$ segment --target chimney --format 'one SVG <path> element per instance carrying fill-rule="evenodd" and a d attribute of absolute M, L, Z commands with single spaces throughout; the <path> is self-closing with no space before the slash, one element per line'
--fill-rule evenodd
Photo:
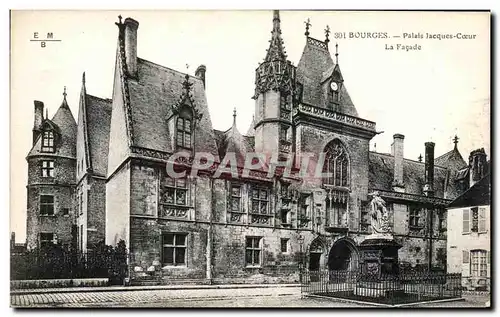
<path fill-rule="evenodd" d="M 33 141 L 32 139 L 33 145 L 34 145 L 40 133 L 40 130 L 43 119 L 44 103 L 40 101 L 35 100 L 34 103 L 34 116 L 33 137 Z"/>
<path fill-rule="evenodd" d="M 425 145 L 425 182 L 423 190 L 425 195 L 428 196 L 433 196 L 434 194 L 433 183 L 434 185 L 434 151 L 435 143 L 431 142 L 426 142 Z"/>
<path fill-rule="evenodd" d="M 486 172 L 486 161 L 487 157 L 484 148 L 480 148 L 471 152 L 469 158 L 469 165 L 470 173 L 469 171 L 470 176 L 469 185 L 471 187 L 485 176 Z"/>
<path fill-rule="evenodd" d="M 127 18 L 124 20 L 125 30 L 124 38 L 125 42 L 125 55 L 128 74 L 132 77 L 137 77 L 137 32 L 139 24 L 138 22 L 131 18 Z"/>
<path fill-rule="evenodd" d="M 206 67 L 205 65 L 201 65 L 196 69 L 195 74 L 195 76 L 201 79 L 203 83 L 204 89 L 205 87 L 205 79 Z"/>
<path fill-rule="evenodd" d="M 392 185 L 394 191 L 400 192 L 404 192 L 403 172 L 404 150 L 404 135 L 400 134 L 394 134 L 393 139 L 392 150 L 392 154 L 394 157 L 394 177 Z"/>

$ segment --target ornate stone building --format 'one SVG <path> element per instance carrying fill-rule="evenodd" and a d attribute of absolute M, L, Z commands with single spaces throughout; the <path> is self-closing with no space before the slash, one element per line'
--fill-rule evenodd
<path fill-rule="evenodd" d="M 130 18 L 118 21 L 118 40 L 112 101 L 87 95 L 83 81 L 77 130 L 73 128 L 71 160 L 75 173 L 70 182 L 74 189 L 75 220 L 80 248 L 85 249 L 103 237 L 109 245 L 124 239 L 130 252 L 131 277 L 135 280 L 150 278 L 165 282 L 174 277 L 205 279 L 247 278 L 258 273 L 290 269 L 295 271 L 301 265 L 312 270 L 321 268 L 340 269 L 357 266 L 359 243 L 368 235 L 370 193 L 376 191 L 386 201 L 395 238 L 401 245 L 399 259 L 407 264 L 446 267 L 446 205 L 468 187 L 468 167 L 456 147 L 434 160 L 434 143 L 425 143 L 425 163 L 404 158 L 404 136 L 396 133 L 390 154 L 369 151 L 369 142 L 377 133 L 375 122 L 361 118 L 349 95 L 339 64 L 337 47 L 333 59 L 327 31 L 325 41 L 312 38 L 306 28 L 304 49 L 297 66 L 287 59 L 281 34 L 279 11 L 273 11 L 271 43 L 264 60 L 255 70 L 255 117 L 249 130 L 244 136 L 234 123 L 226 132 L 213 129 L 205 92 L 206 66 L 199 66 L 194 77 L 137 57 L 138 22 Z M 199 172 L 197 177 L 171 178 L 165 171 L 170 158 L 180 151 L 187 152 L 192 157 L 174 164 L 190 171 L 194 154 L 204 152 L 215 156 L 215 165 L 224 165 L 227 153 L 234 153 L 238 164 L 238 178 L 226 173 L 218 174 L 212 169 Z M 245 173 L 242 169 L 246 152 L 285 157 L 293 153 L 295 160 L 292 176 L 277 171 L 267 178 L 267 166 Z M 309 153 L 325 155 L 323 171 L 332 173 L 328 178 L 296 177 L 304 168 L 299 158 Z M 311 156 L 309 166 L 319 166 L 321 156 Z"/>

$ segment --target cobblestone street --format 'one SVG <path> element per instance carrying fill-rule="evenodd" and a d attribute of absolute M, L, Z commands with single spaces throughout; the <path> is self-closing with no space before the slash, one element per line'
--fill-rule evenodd
<path fill-rule="evenodd" d="M 139 290 L 70 292 L 33 293 L 29 294 L 11 294 L 11 307 L 340 307 L 350 307 L 355 308 L 370 307 L 369 305 L 317 298 L 300 298 L 300 288 L 294 287 L 268 287 L 264 288 L 219 289 L 189 289 L 173 290 L 169 289 Z M 484 307 L 488 300 L 488 296 L 477 296 L 475 297 L 467 297 L 465 301 L 427 304 L 418 305 L 420 307 Z"/>

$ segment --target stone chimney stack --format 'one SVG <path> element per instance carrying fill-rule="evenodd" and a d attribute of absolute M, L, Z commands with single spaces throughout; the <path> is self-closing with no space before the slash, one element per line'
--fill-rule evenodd
<path fill-rule="evenodd" d="M 196 70 L 195 72 L 195 76 L 201 79 L 203 83 L 204 89 L 205 87 L 205 81 L 206 67 L 205 65 L 200 65 Z"/>
<path fill-rule="evenodd" d="M 425 182 L 423 190 L 425 195 L 429 196 L 433 196 L 434 194 L 433 183 L 434 185 L 434 151 L 435 143 L 431 142 L 426 142 L 425 145 Z"/>
<path fill-rule="evenodd" d="M 34 117 L 33 136 L 33 141 L 32 139 L 33 145 L 34 145 L 41 131 L 40 130 L 43 119 L 44 103 L 40 101 L 36 100 L 34 102 Z"/>
<path fill-rule="evenodd" d="M 484 148 L 483 148 L 472 151 L 470 154 L 469 159 L 470 176 L 469 185 L 471 187 L 485 176 L 486 172 L 487 157 Z"/>
<path fill-rule="evenodd" d="M 138 22 L 131 18 L 127 18 L 124 20 L 125 30 L 124 36 L 125 46 L 125 55 L 127 67 L 128 74 L 132 77 L 137 77 L 137 32 L 139 24 Z"/>
<path fill-rule="evenodd" d="M 394 134 L 393 139 L 393 143 L 391 147 L 392 149 L 392 154 L 394 157 L 394 177 L 392 185 L 394 191 L 400 192 L 404 192 L 404 172 L 403 168 L 404 156 L 404 135 L 400 134 Z"/>

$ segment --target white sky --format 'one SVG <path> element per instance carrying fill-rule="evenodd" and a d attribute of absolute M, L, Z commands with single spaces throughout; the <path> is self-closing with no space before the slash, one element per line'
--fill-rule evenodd
<path fill-rule="evenodd" d="M 254 70 L 265 55 L 272 26 L 272 11 L 119 11 L 25 11 L 12 13 L 11 68 L 11 231 L 16 231 L 16 241 L 25 241 L 27 163 L 24 159 L 32 145 L 33 100 L 43 100 L 51 118 L 61 103 L 63 87 L 67 86 L 68 102 L 76 120 L 82 72 L 86 72 L 87 93 L 109 99 L 112 94 L 114 63 L 118 30 L 114 23 L 120 13 L 125 18 L 129 16 L 139 21 L 138 40 L 138 57 L 178 70 L 193 73 L 199 64 L 207 65 L 207 97 L 214 128 L 223 130 L 231 127 L 233 107 L 238 108 L 237 124 L 241 132 L 247 131 L 253 112 Z M 424 150 L 424 141 L 436 142 L 436 157 L 453 148 L 452 137 L 456 134 L 460 137 L 459 148 L 466 161 L 471 150 L 482 147 L 490 154 L 490 19 L 487 13 L 281 11 L 281 27 L 288 58 L 297 66 L 305 43 L 303 20 L 311 19 L 311 36 L 323 40 L 325 25 L 329 25 L 332 32 L 387 32 L 393 36 L 403 32 L 462 33 L 477 35 L 475 40 L 453 40 L 353 39 L 339 40 L 339 62 L 347 88 L 361 118 L 376 122 L 378 131 L 386 131 L 372 140 L 371 150 L 375 144 L 378 152 L 389 152 L 393 133 L 405 134 L 405 158 L 416 159 Z M 49 43 L 42 49 L 39 43 L 29 41 L 34 31 L 42 36 L 49 31 L 62 42 Z M 423 50 L 414 52 L 385 51 L 385 44 L 421 44 Z M 333 54 L 335 41 L 331 39 L 330 48 Z"/>

